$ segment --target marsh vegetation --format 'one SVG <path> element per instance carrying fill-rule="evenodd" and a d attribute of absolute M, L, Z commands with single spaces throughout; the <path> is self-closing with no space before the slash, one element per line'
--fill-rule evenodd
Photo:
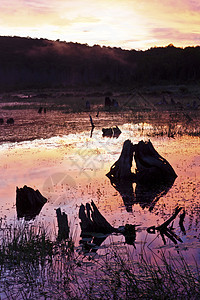
<path fill-rule="evenodd" d="M 199 275 L 199 196 L 200 192 L 199 151 L 199 90 L 180 90 L 180 87 L 165 87 L 165 91 L 149 89 L 125 92 L 121 90 L 109 92 L 98 91 L 98 95 L 90 91 L 61 91 L 45 91 L 48 96 L 38 95 L 38 91 L 21 91 L 17 94 L 7 93 L 2 94 L 0 106 L 0 116 L 4 121 L 1 125 L 0 141 L 1 169 L 0 177 L 1 219 L 0 233 L 1 237 L 0 249 L 1 299 L 166 299 L 189 298 L 198 299 L 200 295 Z M 119 158 L 123 143 L 129 138 L 134 145 L 149 139 L 161 156 L 167 159 L 178 176 L 170 186 L 162 186 L 146 189 L 132 182 L 127 189 L 112 183 L 106 176 L 114 162 Z M 82 235 L 78 215 L 81 204 L 85 206 L 92 199 L 103 216 L 113 228 L 125 228 L 128 234 L 124 235 L 119 232 L 108 234 L 97 232 L 92 235 Z M 38 215 L 33 218 L 17 217 L 16 204 L 16 185 L 20 188 L 26 185 L 38 190 L 47 200 Z M 67 214 L 70 228 L 69 237 L 65 239 L 58 238 L 58 224 L 56 220 L 56 211 L 59 207 Z M 178 206 L 182 208 L 168 228 L 174 240 L 167 236 L 163 237 L 159 227 L 172 216 Z M 117 125 L 122 133 L 117 137 L 102 137 L 102 128 L 115 128 Z M 104 107 L 105 96 L 118 101 L 119 107 Z M 15 120 L 14 124 L 4 122 L 11 116 Z M 90 115 L 95 125 L 91 136 L 91 126 Z M 37 113 L 40 107 L 46 108 L 46 112 Z M 85 105 L 88 98 L 90 102 L 90 109 Z M 183 219 L 182 228 L 180 224 L 181 214 Z M 156 230 L 148 232 L 148 227 Z M 133 161 L 132 172 L 136 166 Z"/>

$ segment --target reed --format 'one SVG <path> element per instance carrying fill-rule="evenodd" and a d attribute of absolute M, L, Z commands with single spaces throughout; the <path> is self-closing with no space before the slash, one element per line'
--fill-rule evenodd
<path fill-rule="evenodd" d="M 76 252 L 76 248 L 71 238 L 69 240 L 58 242 L 55 236 L 51 236 L 46 227 L 27 224 L 1 226 L 0 269 L 1 278 L 0 295 L 3 299 L 120 299 L 200 299 L 200 274 L 198 266 L 194 259 L 194 265 L 189 265 L 181 253 L 175 257 L 169 252 L 160 251 L 159 254 L 152 253 L 149 259 L 143 247 L 139 256 L 133 256 L 133 252 L 127 246 L 118 246 L 113 244 L 101 251 L 101 255 L 94 253 L 83 254 Z"/>

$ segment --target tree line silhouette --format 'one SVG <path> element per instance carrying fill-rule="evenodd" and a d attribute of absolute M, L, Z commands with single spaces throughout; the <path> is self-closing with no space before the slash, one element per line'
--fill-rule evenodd
<path fill-rule="evenodd" d="M 145 51 L 127 50 L 96 45 L 91 47 L 86 44 L 72 43 L 73 42 L 52 41 L 45 39 L 37 39 L 17 37 L 12 37 L 0 36 L 0 89 L 38 88 L 78 86 L 105 86 L 103 85 L 139 86 L 149 84 L 166 84 L 198 83 L 200 76 L 200 47 L 175 48 L 172 44 L 165 47 L 156 47 Z"/>

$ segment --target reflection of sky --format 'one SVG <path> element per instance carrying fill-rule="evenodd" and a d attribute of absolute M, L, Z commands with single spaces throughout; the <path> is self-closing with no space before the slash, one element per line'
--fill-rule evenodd
<path fill-rule="evenodd" d="M 80 204 L 93 200 L 102 213 L 111 224 L 117 227 L 127 223 L 139 225 L 136 240 L 136 244 L 139 248 L 144 241 L 154 249 L 162 245 L 161 238 L 154 235 L 146 235 L 146 228 L 153 225 L 159 225 L 171 216 L 176 206 L 181 204 L 186 210 L 186 229 L 187 235 L 183 236 L 178 226 L 178 218 L 174 223 L 177 232 L 184 241 L 181 249 L 194 248 L 197 243 L 199 215 L 200 210 L 199 203 L 200 178 L 199 163 L 199 139 L 195 137 L 184 136 L 171 139 L 164 137 L 152 137 L 151 140 L 156 150 L 172 164 L 178 176 L 173 186 L 168 193 L 160 198 L 151 212 L 147 208 L 143 209 L 139 204 L 134 204 L 132 213 L 127 212 L 121 197 L 105 175 L 111 166 L 118 158 L 124 141 L 128 138 L 134 143 L 146 138 L 146 133 L 153 128 L 149 124 L 143 124 L 143 132 L 141 133 L 141 125 L 126 124 L 120 127 L 122 133 L 118 139 L 103 138 L 100 130 L 96 129 L 91 140 L 87 131 L 79 134 L 72 134 L 25 142 L 1 144 L 0 149 L 1 164 L 0 183 L 1 215 L 7 215 L 8 222 L 16 218 L 15 205 L 15 186 L 22 187 L 26 185 L 39 190 L 48 200 L 36 220 L 44 222 L 52 226 L 56 221 L 55 209 L 59 207 L 67 213 L 71 222 L 79 228 L 78 209 Z M 120 241 L 123 237 L 116 236 L 115 240 Z M 167 249 L 172 246 L 168 243 Z"/>

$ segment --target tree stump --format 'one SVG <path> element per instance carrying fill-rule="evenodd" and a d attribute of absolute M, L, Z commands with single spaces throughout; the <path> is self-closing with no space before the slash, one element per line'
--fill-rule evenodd
<path fill-rule="evenodd" d="M 133 144 L 132 144 L 130 140 L 126 140 L 123 145 L 122 151 L 120 156 L 118 160 L 111 166 L 110 172 L 106 174 L 107 177 L 111 179 L 112 178 L 114 178 L 118 180 L 129 179 L 133 177 L 133 175 L 131 172 L 132 163 L 133 157 L 133 153 L 135 148 Z"/>
<path fill-rule="evenodd" d="M 26 220 L 30 220 L 36 217 L 40 212 L 43 206 L 47 201 L 47 199 L 40 194 L 39 190 L 35 190 L 25 185 L 22 189 L 17 187 L 16 192 L 16 201 L 17 217 L 20 218 L 25 217 Z"/>
<path fill-rule="evenodd" d="M 61 213 L 61 209 L 59 207 L 56 211 L 58 226 L 58 240 L 64 240 L 69 238 L 69 230 L 68 219 L 67 214 L 64 213 L 66 212 Z"/>
<path fill-rule="evenodd" d="M 80 227 L 81 225 L 82 234 L 84 233 L 88 233 L 95 232 L 108 234 L 116 231 L 116 229 L 109 224 L 105 218 L 101 214 L 96 206 L 92 200 L 91 205 L 88 202 L 85 207 L 83 204 L 82 204 L 79 210 L 79 217 L 81 220 Z M 86 209 L 86 213 L 85 211 Z"/>

